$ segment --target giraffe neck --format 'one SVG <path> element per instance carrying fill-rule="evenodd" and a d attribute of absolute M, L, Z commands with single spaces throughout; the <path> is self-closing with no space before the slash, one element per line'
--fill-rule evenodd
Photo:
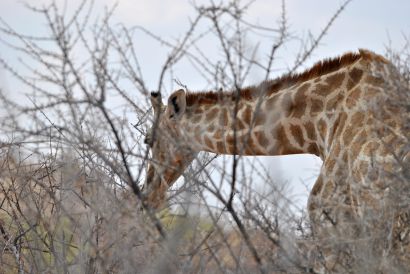
<path fill-rule="evenodd" d="M 198 96 L 193 104 L 188 105 L 186 114 L 181 123 L 181 129 L 196 150 L 212 152 L 220 154 L 263 155 L 277 155 L 300 154 L 306 153 L 318 155 L 322 155 L 324 141 L 316 126 L 319 120 L 316 112 L 306 113 L 307 105 L 306 94 L 311 86 L 311 83 L 305 83 L 270 94 L 260 94 L 260 90 L 269 90 L 271 83 L 266 82 L 264 87 L 259 86 L 250 91 L 241 89 L 242 94 L 248 92 L 254 96 L 242 96 L 237 103 L 237 114 L 234 114 L 236 101 L 233 96 L 217 96 L 213 94 L 211 99 Z M 195 96 L 193 93 L 188 96 Z"/>

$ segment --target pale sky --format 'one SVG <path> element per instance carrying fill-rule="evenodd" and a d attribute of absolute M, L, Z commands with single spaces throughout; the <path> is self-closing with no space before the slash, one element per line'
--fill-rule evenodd
<path fill-rule="evenodd" d="M 410 37 L 410 0 L 353 0 L 347 7 L 331 28 L 328 34 L 307 64 L 311 64 L 323 58 L 336 56 L 345 52 L 366 48 L 383 54 L 390 40 L 392 47 L 399 50 L 404 44 L 403 36 Z M 167 39 L 179 37 L 187 30 L 188 20 L 194 16 L 193 10 L 189 0 L 96 0 L 95 10 L 103 12 L 104 7 L 119 3 L 113 20 L 128 27 L 140 25 Z M 315 36 L 320 32 L 332 15 L 343 1 L 315 0 L 287 0 L 286 5 L 289 24 L 294 34 L 305 37 L 310 30 Z M 280 176 L 289 181 L 301 204 L 305 204 L 308 193 L 304 183 L 311 187 L 320 166 L 320 161 L 312 156 L 291 156 L 287 157 L 270 157 L 266 164 L 279 176 L 277 172 L 281 171 Z M 42 0 L 0 0 L 0 18 L 19 32 L 32 35 L 41 35 L 44 31 L 44 20 L 40 17 L 25 9 L 22 2 L 32 5 L 40 5 L 50 1 Z M 160 68 L 168 53 L 167 49 L 147 40 L 140 40 L 137 44 L 142 53 L 140 57 L 141 65 L 144 70 L 144 77 L 150 89 L 156 89 Z M 257 0 L 247 12 L 248 21 L 274 27 L 280 13 L 280 0 Z M 202 79 L 188 67 L 180 66 L 175 71 L 176 77 L 193 90 L 198 90 L 206 88 Z M 0 86 L 9 91 L 11 96 L 16 96 L 20 91 L 14 89 L 14 80 L 10 77 L 0 67 Z M 0 57 L 12 63 L 16 62 L 17 56 L 0 41 Z M 284 52 L 278 68 L 285 70 L 287 62 L 286 57 L 294 55 L 296 49 L 289 47 Z M 67 0 L 66 6 L 69 11 L 78 6 L 79 0 Z M 260 80 L 262 75 L 252 75 L 249 84 L 253 84 Z M 64 4 L 64 0 L 56 0 L 61 8 Z M 208 3 L 204 0 L 197 1 L 195 3 Z M 209 45 L 211 53 L 213 45 Z M 251 44 L 257 41 L 247 41 Z"/>

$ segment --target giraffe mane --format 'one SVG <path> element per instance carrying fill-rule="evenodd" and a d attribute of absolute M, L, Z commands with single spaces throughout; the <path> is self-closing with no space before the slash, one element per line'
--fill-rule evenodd
<path fill-rule="evenodd" d="M 371 59 L 375 59 L 383 62 L 387 62 L 384 58 L 367 50 L 360 49 L 359 52 L 350 52 L 334 58 L 330 58 L 317 62 L 310 68 L 300 73 L 287 73 L 275 79 L 265 81 L 258 85 L 246 87 L 240 90 L 240 98 L 247 100 L 251 100 L 260 94 L 259 91 L 263 90 L 266 95 L 269 95 L 275 93 L 282 89 L 310 80 L 314 78 L 334 72 L 357 61 L 361 58 L 368 60 Z M 235 99 L 236 91 L 230 91 L 226 92 L 218 91 L 204 91 L 202 92 L 188 92 L 186 97 L 187 105 L 200 104 L 213 104 L 219 101 L 234 101 Z"/>

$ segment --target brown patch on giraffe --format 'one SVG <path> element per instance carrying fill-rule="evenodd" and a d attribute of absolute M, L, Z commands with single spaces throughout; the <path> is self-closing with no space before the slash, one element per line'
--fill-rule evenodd
<path fill-rule="evenodd" d="M 264 132 L 262 131 L 255 131 L 254 134 L 255 138 L 259 144 L 260 146 L 265 148 L 269 145 L 269 141 Z"/>
<path fill-rule="evenodd" d="M 335 135 L 340 135 L 345 125 L 346 121 L 348 117 L 346 113 L 344 112 L 342 112 L 339 116 L 334 123 L 332 128 L 331 131 L 330 139 L 332 139 L 333 140 Z M 340 145 L 339 142 L 338 144 Z"/>
<path fill-rule="evenodd" d="M 336 160 L 333 158 L 331 158 L 327 160 L 325 164 L 326 170 L 326 172 L 330 173 L 334 171 L 333 170 L 336 164 Z"/>
<path fill-rule="evenodd" d="M 330 86 L 336 87 L 341 86 L 345 78 L 345 74 L 343 73 L 336 73 L 332 75 L 331 75 L 328 77 L 326 79 L 327 84 Z"/>
<path fill-rule="evenodd" d="M 360 132 L 354 140 L 350 147 L 351 152 L 355 155 L 357 155 L 361 152 L 360 151 L 367 139 L 367 135 L 365 130 L 364 129 L 360 131 Z"/>
<path fill-rule="evenodd" d="M 250 106 L 247 106 L 244 111 L 243 111 L 241 116 L 242 120 L 245 124 L 246 125 L 250 125 L 251 121 L 252 114 L 252 110 Z"/>
<path fill-rule="evenodd" d="M 343 141 L 345 146 L 349 145 L 353 139 L 354 136 L 353 131 L 354 127 L 355 126 L 349 125 L 345 130 L 343 134 Z"/>
<path fill-rule="evenodd" d="M 249 146 L 245 146 L 244 153 L 244 155 L 257 155 L 255 152 L 254 148 L 250 148 Z"/>
<path fill-rule="evenodd" d="M 318 95 L 324 97 L 328 96 L 329 93 L 331 93 L 332 89 L 329 85 L 319 83 L 313 91 L 313 93 Z"/>
<path fill-rule="evenodd" d="M 221 140 L 222 138 L 222 132 L 219 130 L 217 131 L 213 134 L 213 139 L 216 140 Z"/>
<path fill-rule="evenodd" d="M 357 87 L 352 90 L 346 99 L 346 107 L 350 109 L 354 107 L 357 104 L 362 92 L 362 90 L 358 87 Z"/>
<path fill-rule="evenodd" d="M 350 120 L 350 123 L 356 126 L 357 127 L 362 127 L 364 123 L 365 117 L 364 113 L 360 112 L 355 112 L 357 113 L 353 114 Z"/>
<path fill-rule="evenodd" d="M 348 75 L 347 90 L 349 90 L 356 86 L 360 81 L 363 75 L 363 71 L 357 68 L 352 68 L 354 69 L 350 70 Z"/>
<path fill-rule="evenodd" d="M 311 99 L 311 110 L 310 108 L 311 113 L 318 113 L 323 111 L 324 106 L 322 101 L 318 99 Z"/>
<path fill-rule="evenodd" d="M 306 83 L 300 87 L 294 95 L 292 105 L 290 109 L 290 115 L 291 117 L 300 118 L 306 113 L 306 106 L 307 108 L 306 99 L 306 91 L 309 89 L 310 85 L 309 83 Z"/>
<path fill-rule="evenodd" d="M 226 143 L 226 147 L 227 153 L 234 155 L 232 154 L 241 154 L 243 150 L 244 149 L 241 149 L 239 145 L 230 144 L 231 143 L 227 144 Z M 238 147 L 239 146 L 239 149 Z"/>
<path fill-rule="evenodd" d="M 266 120 L 266 114 L 260 109 L 254 113 L 254 126 L 263 125 L 265 124 Z"/>
<path fill-rule="evenodd" d="M 378 86 L 383 86 L 385 84 L 385 80 L 381 77 L 377 77 L 369 74 L 365 76 L 365 82 L 370 84 L 371 85 L 376 86 L 380 87 Z"/>
<path fill-rule="evenodd" d="M 275 147 L 270 151 L 274 154 L 278 155 L 291 154 L 296 154 L 305 152 L 292 146 L 287 135 L 285 127 L 281 124 L 276 127 L 278 128 L 273 129 L 271 133 L 274 138 L 275 138 L 276 142 Z"/>
<path fill-rule="evenodd" d="M 347 53 L 339 57 L 325 60 L 317 63 L 309 69 L 301 73 L 296 73 L 286 74 L 274 80 L 264 82 L 257 86 L 253 86 L 242 89 L 238 92 L 241 99 L 250 100 L 254 99 L 258 97 L 262 88 L 267 95 L 275 93 L 279 90 L 285 88 L 331 73 L 354 63 L 362 58 L 366 60 L 369 59 L 375 59 L 376 54 L 370 54 L 366 51 L 361 51 L 358 53 Z M 237 89 L 229 92 L 212 91 L 204 92 L 187 92 L 186 97 L 186 101 L 188 106 L 195 104 L 214 104 L 219 101 L 234 102 L 237 95 Z"/>
<path fill-rule="evenodd" d="M 306 83 L 305 83 L 298 88 L 297 93 L 298 95 L 297 96 L 301 95 L 302 96 L 304 95 L 307 90 L 308 92 L 308 90 L 311 86 L 312 85 L 308 82 Z"/>
<path fill-rule="evenodd" d="M 310 143 L 307 149 L 308 152 L 317 156 L 320 156 L 320 151 L 318 147 L 315 143 L 311 143 L 311 145 Z"/>
<path fill-rule="evenodd" d="M 220 112 L 216 109 L 212 109 L 207 112 L 205 120 L 208 122 L 213 121 L 219 113 Z"/>
<path fill-rule="evenodd" d="M 245 144 L 245 155 L 264 155 L 264 153 L 260 150 L 258 149 L 256 145 L 252 139 L 253 138 L 248 138 L 247 140 L 247 144 Z"/>
<path fill-rule="evenodd" d="M 312 122 L 308 122 L 303 125 L 304 126 L 307 133 L 308 140 L 309 139 L 313 141 L 316 140 L 316 133 L 314 125 Z"/>
<path fill-rule="evenodd" d="M 300 147 L 303 147 L 304 140 L 303 136 L 303 132 L 300 126 L 296 125 L 290 125 L 290 130 L 291 134 L 296 141 Z"/>
<path fill-rule="evenodd" d="M 228 145 L 233 145 L 235 140 L 234 135 L 233 133 L 230 133 L 226 135 L 225 138 L 225 143 Z M 241 140 L 240 136 L 236 136 L 239 144 L 240 141 L 241 143 L 240 138 Z"/>
<path fill-rule="evenodd" d="M 216 144 L 216 148 L 218 153 L 225 153 L 225 146 L 223 141 L 218 141 Z"/>
<path fill-rule="evenodd" d="M 332 110 L 335 110 L 339 104 L 342 100 L 343 98 L 343 94 L 339 93 L 331 99 L 326 102 L 326 110 L 329 115 L 333 115 L 329 112 Z"/>

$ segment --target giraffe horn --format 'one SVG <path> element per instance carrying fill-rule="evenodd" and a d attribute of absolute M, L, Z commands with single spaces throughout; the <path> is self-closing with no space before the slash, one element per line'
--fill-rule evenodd
<path fill-rule="evenodd" d="M 163 105 L 162 100 L 161 93 L 159 92 L 151 92 L 151 98 L 150 96 L 152 106 L 154 110 L 154 114 L 159 113 L 160 113 Z"/>

